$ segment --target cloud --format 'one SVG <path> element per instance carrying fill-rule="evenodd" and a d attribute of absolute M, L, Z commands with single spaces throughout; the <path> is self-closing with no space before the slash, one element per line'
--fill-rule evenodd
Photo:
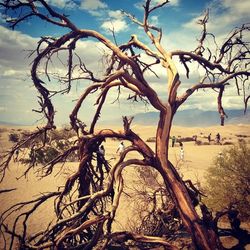
<path fill-rule="evenodd" d="M 97 20 L 101 22 L 101 23 L 100 27 L 106 31 L 106 32 L 110 32 L 112 30 L 117 33 L 122 31 L 126 31 L 128 29 L 128 25 L 126 21 L 125 20 L 124 16 L 120 10 L 111 10 L 109 9 L 107 4 L 99 0 L 82 0 L 80 7 L 82 9 L 86 10 L 90 14 L 93 16 L 97 17 Z"/>
<path fill-rule="evenodd" d="M 112 11 L 114 10 L 106 10 L 106 16 L 108 16 L 108 18 L 105 18 L 101 25 L 101 29 L 102 28 L 107 32 L 113 31 L 116 33 L 123 31 L 123 32 L 128 30 L 129 27 L 126 21 L 125 22 L 125 17 L 120 10 Z"/>
<path fill-rule="evenodd" d="M 228 33 L 231 28 L 244 23 L 249 22 L 249 10 L 250 4 L 248 0 L 234 1 L 236 0 L 214 0 L 206 6 L 209 10 L 209 20 L 207 26 L 209 31 L 218 34 L 225 33 L 226 29 Z M 182 26 L 191 30 L 199 30 L 201 29 L 200 25 L 197 25 L 197 20 L 202 18 L 203 14 L 199 14 L 191 20 Z"/>
<path fill-rule="evenodd" d="M 4 112 L 4 108 L 0 109 L 2 112 L 2 119 L 9 122 L 20 121 L 31 123 L 39 119 L 37 113 L 31 112 L 30 114 L 25 111 L 39 108 L 38 107 L 37 100 L 37 91 L 34 87 L 29 75 L 30 67 L 29 63 L 33 60 L 27 57 L 28 53 L 28 50 L 35 49 L 37 45 L 37 38 L 33 38 L 20 32 L 7 29 L 3 27 L 0 27 L 0 107 L 4 107 L 8 108 L 8 112 Z M 105 57 L 104 55 L 108 53 L 107 49 L 101 42 L 90 40 L 81 40 L 77 45 L 75 51 L 83 60 L 87 68 L 93 71 L 97 77 L 104 74 L 103 73 L 105 62 Z M 54 97 L 53 100 L 56 110 L 56 121 L 60 123 L 65 123 L 68 118 L 69 113 L 71 112 L 75 103 L 76 102 L 71 102 L 82 94 L 82 90 L 88 86 L 89 81 L 83 80 L 81 81 L 73 82 L 72 88 L 73 94 L 69 95 L 60 95 L 60 97 Z M 67 73 L 66 68 L 60 61 L 67 62 L 67 54 L 65 52 L 57 55 L 49 65 L 49 69 L 51 72 L 58 73 L 62 76 L 66 76 Z M 84 108 L 82 112 L 83 120 L 87 119 L 88 120 L 92 117 L 96 108 L 94 105 L 96 99 L 96 95 L 90 95 L 84 104 Z M 47 88 L 54 89 L 56 85 L 57 89 L 63 88 L 51 77 L 51 82 L 45 81 Z M 110 110 L 108 107 L 105 114 L 110 114 Z M 119 109 L 117 109 L 117 114 L 119 113 Z"/>
<path fill-rule="evenodd" d="M 0 112 L 6 112 L 7 110 L 8 109 L 4 106 L 0 106 Z"/>
<path fill-rule="evenodd" d="M 108 7 L 107 4 L 99 0 L 82 0 L 80 6 L 81 9 L 92 11 L 100 9 L 104 9 Z"/>
<path fill-rule="evenodd" d="M 113 31 L 116 33 L 123 31 L 126 31 L 128 28 L 128 26 L 125 20 L 121 20 L 117 19 L 116 20 L 112 20 L 103 22 L 101 26 L 101 27 L 107 31 L 115 30 Z"/>
<path fill-rule="evenodd" d="M 166 6 L 178 6 L 179 4 L 179 0 L 169 0 L 169 3 L 166 4 Z M 159 4 L 165 2 L 165 0 L 153 0 L 152 3 L 154 5 Z"/>
<path fill-rule="evenodd" d="M 155 15 L 153 16 L 151 16 L 150 19 L 150 24 L 156 26 L 160 25 L 159 24 L 159 17 Z"/>
<path fill-rule="evenodd" d="M 27 59 L 30 52 L 30 49 L 34 48 L 35 49 L 37 45 L 37 40 L 33 38 L 18 31 L 13 31 L 6 28 L 0 26 L 0 76 L 5 77 L 13 77 L 17 78 L 22 79 L 27 76 L 29 70 L 28 65 L 32 59 Z"/>
<path fill-rule="evenodd" d="M 111 10 L 108 12 L 108 16 L 111 18 L 118 19 L 123 19 L 124 17 L 124 16 L 120 10 L 114 10 L 116 11 Z"/>
<path fill-rule="evenodd" d="M 163 7 L 175 7 L 179 6 L 180 2 L 180 0 L 169 0 L 169 2 Z M 138 9 L 143 10 L 143 6 L 145 1 L 140 1 L 134 4 L 134 6 Z M 154 6 L 162 3 L 166 1 L 164 0 L 152 0 L 151 2 L 151 6 Z"/>
<path fill-rule="evenodd" d="M 170 0 L 170 3 L 169 4 L 173 6 L 178 6 L 180 1 L 178 0 Z"/>
<path fill-rule="evenodd" d="M 71 9 L 75 7 L 76 7 L 76 5 L 73 1 L 69 0 L 48 0 L 47 2 L 53 6 L 55 6 L 59 8 L 67 8 Z"/>
<path fill-rule="evenodd" d="M 0 79 L 0 84 L 3 84 L 3 79 L 12 79 L 7 81 L 11 82 L 15 79 L 23 80 L 28 78 L 30 74 L 30 67 L 29 63 L 33 62 L 31 57 L 30 59 L 28 56 L 32 50 L 36 49 L 38 39 L 24 34 L 18 31 L 14 31 L 0 26 L 0 76 L 2 79 Z M 83 58 L 86 64 L 87 68 L 91 70 L 102 69 L 102 65 L 101 60 L 106 49 L 104 45 L 99 42 L 95 41 L 78 41 L 76 49 L 77 54 Z M 67 68 L 62 62 L 67 62 L 67 53 L 64 51 L 61 53 L 56 54 L 53 58 L 53 63 L 49 62 L 49 72 L 51 72 L 66 76 L 67 72 Z M 75 57 L 76 61 L 78 59 Z"/>
<path fill-rule="evenodd" d="M 36 93 L 32 90 L 22 91 L 25 86 L 32 86 L 31 79 L 27 78 L 30 68 L 28 64 L 31 60 L 27 58 L 28 50 L 37 48 L 37 40 L 20 32 L 12 31 L 0 26 L 0 83 L 1 93 L 8 94 L 8 98 L 2 99 L 0 106 L 8 108 L 15 102 L 14 108 L 11 113 L 13 117 L 21 116 L 23 110 L 28 110 L 36 106 Z M 91 13 L 99 16 L 100 25 L 104 30 L 108 30 L 114 26 L 116 32 L 121 32 L 129 29 L 129 27 L 120 11 L 116 11 L 110 10 L 105 2 L 97 1 L 83 1 L 81 6 Z M 100 42 L 83 40 L 76 46 L 76 51 L 86 64 L 87 68 L 94 71 L 101 76 L 104 67 L 103 64 L 103 52 L 107 50 Z M 167 50 L 180 48 L 182 49 L 191 50 L 195 48 L 195 43 L 196 35 L 201 33 L 193 28 L 194 23 L 190 26 L 186 25 L 164 37 L 163 43 Z M 117 103 L 110 105 L 117 97 L 117 91 L 114 89 L 107 100 L 107 104 L 102 115 L 105 115 L 104 119 L 110 117 L 110 119 L 123 114 L 129 114 L 129 112 L 139 112 L 134 108 L 130 108 L 135 104 L 129 104 L 126 100 L 127 92 L 123 90 L 125 93 L 121 106 Z M 89 82 L 85 81 L 79 81 L 80 83 L 74 85 L 72 89 L 76 90 L 72 95 L 62 95 L 60 99 L 56 100 L 56 115 L 61 115 L 62 120 L 67 117 L 73 106 L 72 100 L 78 97 Z M 205 109 L 216 109 L 217 105 L 216 100 L 216 95 L 210 95 L 210 92 L 198 91 L 190 99 L 185 105 L 188 107 L 197 107 Z M 166 87 L 167 78 L 164 69 L 160 68 L 155 70 L 161 76 L 160 80 L 148 77 L 149 82 L 161 97 L 166 97 Z M 93 106 L 95 95 L 88 97 L 87 105 L 83 105 L 84 109 L 82 114 L 83 120 L 89 119 L 97 106 Z M 219 7 L 210 13 L 213 17 L 222 18 L 212 22 L 214 26 L 218 22 L 222 22 L 230 23 L 230 20 L 225 22 L 226 13 L 232 13 L 232 8 L 226 5 L 226 1 L 222 1 L 223 11 L 223 16 L 220 17 L 216 11 Z M 225 107 L 230 108 L 231 102 L 233 107 L 241 106 L 240 99 L 235 98 L 235 92 L 230 95 L 225 95 Z M 190 81 L 186 81 L 182 74 L 183 68 L 178 68 L 183 81 L 180 91 L 184 91 L 196 81 L 193 77 Z M 234 7 L 237 14 L 246 12 L 242 3 L 233 2 L 228 0 Z M 66 75 L 66 68 L 58 62 L 54 64 L 53 70 L 57 71 L 61 75 Z M 158 16 L 152 15 L 150 20 L 156 25 L 159 21 Z M 65 62 L 66 54 L 59 54 L 60 59 Z M 57 6 L 63 6 L 68 1 L 59 1 Z M 172 6 L 178 6 L 179 1 L 171 1 Z M 192 74 L 197 76 L 197 70 L 192 66 Z M 25 104 L 21 104 L 19 101 L 25 102 L 27 95 L 30 97 Z M 23 75 L 30 81 L 23 82 Z M 18 99 L 16 93 L 20 93 Z M 32 95 L 33 101 L 31 105 L 31 97 Z M 143 108 L 143 105 L 135 108 Z M 56 0 L 52 2 L 56 5 Z M 181 66 L 176 61 L 178 67 Z M 211 104 L 207 108 L 207 103 Z M 232 17 L 235 18 L 239 19 L 239 17 Z M 138 32 L 137 30 L 132 32 Z"/>
<path fill-rule="evenodd" d="M 17 77 L 21 78 L 20 77 L 24 72 L 21 70 L 9 69 L 5 69 L 2 74 L 2 76 L 7 77 Z"/>
<path fill-rule="evenodd" d="M 241 14 L 239 15 L 244 15 L 248 16 L 249 12 L 249 8 L 250 4 L 248 0 L 234 1 L 236 0 L 215 0 L 208 6 L 218 10 L 218 12 L 223 9 L 230 13 Z M 239 16 L 238 18 L 240 18 Z"/>

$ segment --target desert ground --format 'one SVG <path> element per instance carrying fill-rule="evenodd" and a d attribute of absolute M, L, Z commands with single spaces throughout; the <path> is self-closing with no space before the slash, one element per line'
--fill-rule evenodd
<path fill-rule="evenodd" d="M 179 170 L 184 180 L 190 179 L 195 183 L 199 182 L 204 183 L 205 181 L 206 170 L 213 164 L 213 161 L 222 151 L 230 146 L 225 144 L 236 143 L 238 140 L 244 138 L 250 145 L 250 125 L 227 125 L 223 127 L 219 126 L 209 127 L 172 127 L 171 136 L 180 137 L 190 137 L 197 135 L 198 140 L 207 143 L 207 135 L 211 133 L 213 140 L 218 132 L 222 136 L 221 145 L 217 145 L 213 142 L 209 145 L 196 145 L 193 141 L 189 142 L 184 142 L 184 160 L 180 160 L 180 148 L 177 142 L 176 147 L 170 147 L 170 160 Z M 4 179 L 0 184 L 0 190 L 15 188 L 14 191 L 0 194 L 0 215 L 12 205 L 18 202 L 34 199 L 38 195 L 44 192 L 51 191 L 57 191 L 58 187 L 64 185 L 67 176 L 77 168 L 77 162 L 69 162 L 65 164 L 64 171 L 59 173 L 57 167 L 51 175 L 45 178 L 41 179 L 37 177 L 34 169 L 25 177 L 18 179 L 22 174 L 25 166 L 18 162 L 11 162 Z M 129 225 L 133 222 L 133 211 L 136 210 L 136 201 L 131 201 L 131 197 L 128 199 L 129 190 L 140 183 L 137 172 L 134 167 L 129 167 L 123 171 L 123 175 L 126 193 L 122 195 L 120 204 L 117 213 L 117 217 L 113 229 L 118 230 L 129 229 Z M 32 231 L 36 231 L 46 226 L 48 221 L 52 219 L 53 205 L 53 201 L 49 200 L 46 204 L 39 208 L 35 215 L 29 222 L 32 227 Z M 24 130 L 30 130 L 30 128 L 24 127 L 14 127 L 0 126 L 0 152 L 5 151 L 12 146 L 8 136 L 12 132 L 19 133 Z M 106 152 L 106 159 L 110 160 L 111 164 L 115 162 L 118 158 L 116 151 L 119 141 L 107 140 L 104 144 Z M 151 126 L 132 125 L 132 130 L 136 132 L 145 140 L 155 136 L 156 128 Z M 156 144 L 152 142 L 147 142 L 153 150 Z M 3 249 L 3 239 L 1 235 L 0 242 L 0 249 Z M 130 153 L 129 157 L 139 157 L 134 153 Z M 113 130 L 121 130 L 123 127 L 114 127 Z M 125 146 L 130 145 L 125 140 Z"/>

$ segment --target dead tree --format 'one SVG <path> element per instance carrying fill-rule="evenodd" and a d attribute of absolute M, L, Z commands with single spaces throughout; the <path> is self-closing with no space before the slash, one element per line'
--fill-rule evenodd
<path fill-rule="evenodd" d="M 176 249 L 163 238 L 135 235 L 128 232 L 113 234 L 111 228 L 123 187 L 122 170 L 129 165 L 136 165 L 155 168 L 161 175 L 185 226 L 191 235 L 194 246 L 198 249 L 206 250 L 222 249 L 217 233 L 209 223 L 204 223 L 195 210 L 186 186 L 169 159 L 169 138 L 173 117 L 180 106 L 196 91 L 204 89 L 212 89 L 218 91 L 218 109 L 223 126 L 225 114 L 222 103 L 222 97 L 229 84 L 235 84 L 238 91 L 243 93 L 246 108 L 249 97 L 247 93 L 249 70 L 249 48 L 244 35 L 249 29 L 249 25 L 245 24 L 233 30 L 225 41 L 213 51 L 206 47 L 206 41 L 211 34 L 207 32 L 208 11 L 199 22 L 202 28 L 202 33 L 197 45 L 192 52 L 180 50 L 170 51 L 162 45 L 162 29 L 150 24 L 149 16 L 169 2 L 167 0 L 155 6 L 151 0 L 146 0 L 144 4 L 144 19 L 140 21 L 128 13 L 123 12 L 129 19 L 143 29 L 150 45 L 143 43 L 136 35 L 132 35 L 126 43 L 118 45 L 96 31 L 77 27 L 66 15 L 60 13 L 54 9 L 44 0 L 29 1 L 3 0 L 0 6 L 5 9 L 11 28 L 30 18 L 35 17 L 59 27 L 64 28 L 66 33 L 60 37 L 42 37 L 33 53 L 34 58 L 31 69 L 31 75 L 34 85 L 39 93 L 40 112 L 47 120 L 47 124 L 16 144 L 3 160 L 1 167 L 1 172 L 3 177 L 10 160 L 17 148 L 39 136 L 43 135 L 45 145 L 48 133 L 55 128 L 54 120 L 55 112 L 52 100 L 53 96 L 60 93 L 69 93 L 75 80 L 82 81 L 88 80 L 92 82 L 82 93 L 69 117 L 71 126 L 78 136 L 77 143 L 71 148 L 41 169 L 45 176 L 51 173 L 56 163 L 67 158 L 73 151 L 78 151 L 80 160 L 78 170 L 68 178 L 62 190 L 43 195 L 35 200 L 18 204 L 11 208 L 2 215 L 2 229 L 11 235 L 11 247 L 15 237 L 19 240 L 22 247 L 33 249 L 58 248 L 76 248 L 89 249 L 98 244 L 102 245 L 103 249 L 109 245 L 112 239 L 124 241 L 131 239 L 137 241 L 150 242 L 164 245 L 168 249 Z M 160 112 L 160 116 L 157 129 L 155 151 L 152 151 L 146 143 L 130 129 L 132 119 L 124 118 L 124 131 L 117 132 L 110 129 L 97 130 L 97 123 L 109 92 L 112 88 L 125 88 L 134 93 L 129 99 L 146 101 Z M 116 138 L 130 141 L 132 145 L 125 150 L 106 176 L 105 187 L 101 189 L 97 188 L 101 174 L 94 170 L 93 161 L 96 148 L 107 138 Z M 102 77 L 96 76 L 95 72 L 90 71 L 82 58 L 75 53 L 75 49 L 78 42 L 87 39 L 95 39 L 104 45 L 109 52 L 109 59 Z M 36 208 L 50 198 L 55 199 L 56 222 L 48 227 L 44 232 L 28 237 L 26 230 L 26 222 Z M 49 69 L 51 61 L 58 55 L 67 52 L 67 77 L 58 76 L 59 80 L 64 83 L 66 87 L 57 92 L 49 90 L 50 73 Z M 193 84 L 182 95 L 178 91 L 182 83 L 174 58 L 178 58 L 182 64 L 187 77 L 189 77 L 189 64 L 196 64 L 202 67 L 205 73 L 201 80 Z M 158 64 L 166 74 L 167 79 L 165 96 L 168 100 L 164 103 L 145 77 L 146 72 L 154 72 L 152 66 Z M 96 103 L 96 111 L 88 130 L 78 114 L 87 97 L 93 93 L 100 91 Z M 4 224 L 6 217 L 18 209 L 22 208 L 27 204 L 33 204 L 32 208 L 19 215 L 11 229 Z M 138 151 L 142 156 L 143 160 L 124 158 L 132 151 Z M 17 234 L 16 225 L 23 217 L 23 234 Z M 152 59 L 150 63 L 146 63 L 140 58 L 141 53 Z M 107 200 L 112 204 L 111 209 L 106 213 L 104 207 Z M 78 190 L 78 196 L 74 195 L 74 190 Z M 78 77 L 75 72 L 80 72 Z"/>

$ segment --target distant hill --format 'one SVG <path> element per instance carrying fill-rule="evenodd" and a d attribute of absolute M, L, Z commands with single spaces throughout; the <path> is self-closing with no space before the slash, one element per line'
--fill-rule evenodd
<path fill-rule="evenodd" d="M 32 125 L 27 123 L 23 123 L 21 124 L 22 123 L 8 122 L 4 121 L 0 121 L 0 125 L 9 126 L 16 126 L 14 127 L 23 126 L 30 126 Z"/>
<path fill-rule="evenodd" d="M 20 124 L 9 122 L 4 121 L 0 121 L 0 125 L 11 126 L 24 126 L 24 124 Z"/>
<path fill-rule="evenodd" d="M 188 109 L 190 110 L 177 111 L 174 118 L 173 123 L 174 125 L 181 126 L 191 127 L 198 126 L 205 126 L 220 125 L 220 119 L 219 115 L 217 111 L 205 111 L 197 109 Z M 227 110 L 226 112 L 229 118 L 225 119 L 225 124 L 231 124 L 250 123 L 250 114 L 244 115 L 243 110 Z M 146 113 L 142 113 L 136 114 L 134 119 L 134 123 L 148 125 L 156 125 L 158 121 L 159 117 L 159 112 L 148 112 Z"/>
<path fill-rule="evenodd" d="M 191 109 L 187 110 L 181 110 L 176 112 L 173 122 L 173 124 L 177 126 L 194 127 L 196 126 L 201 127 L 211 126 L 220 124 L 220 119 L 219 115 L 217 111 L 205 111 L 198 109 Z M 245 116 L 243 110 L 226 110 L 226 114 L 229 116 L 225 120 L 225 124 L 250 124 L 250 115 L 249 111 Z M 147 112 L 143 113 L 139 113 L 134 115 L 134 119 L 133 124 L 149 125 L 156 125 L 159 119 L 159 112 Z M 106 126 L 111 124 L 114 125 L 122 125 L 122 118 L 111 120 L 99 120 L 100 124 Z M 4 121 L 0 121 L 0 125 L 11 126 L 26 126 L 29 124 L 20 124 L 9 122 Z"/>

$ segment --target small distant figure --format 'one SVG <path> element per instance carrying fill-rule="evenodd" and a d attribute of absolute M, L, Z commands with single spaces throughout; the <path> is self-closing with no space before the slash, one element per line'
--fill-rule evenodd
<path fill-rule="evenodd" d="M 208 136 L 208 141 L 210 145 L 211 139 L 211 132 Z"/>
<path fill-rule="evenodd" d="M 176 138 L 175 136 L 172 136 L 172 147 L 174 147 L 175 146 Z"/>
<path fill-rule="evenodd" d="M 17 162 L 18 161 L 19 151 L 18 149 L 15 151 L 14 162 Z"/>
<path fill-rule="evenodd" d="M 182 141 L 179 141 L 179 146 L 182 147 L 183 147 L 183 145 Z"/>
<path fill-rule="evenodd" d="M 219 133 L 217 133 L 216 136 L 216 143 L 220 144 L 220 141 L 221 137 Z"/>
<path fill-rule="evenodd" d="M 219 159 L 223 158 L 223 156 L 222 152 L 219 152 L 217 158 L 218 156 L 218 160 Z"/>
<path fill-rule="evenodd" d="M 125 149 L 125 145 L 124 144 L 122 140 L 118 147 L 116 153 L 119 153 L 117 154 L 121 155 Z"/>
<path fill-rule="evenodd" d="M 101 145 L 98 150 L 98 153 L 102 155 L 103 156 L 105 156 L 105 150 L 103 145 Z"/>
<path fill-rule="evenodd" d="M 183 146 L 181 146 L 180 153 L 180 158 L 183 162 L 184 160 L 184 150 Z"/>

